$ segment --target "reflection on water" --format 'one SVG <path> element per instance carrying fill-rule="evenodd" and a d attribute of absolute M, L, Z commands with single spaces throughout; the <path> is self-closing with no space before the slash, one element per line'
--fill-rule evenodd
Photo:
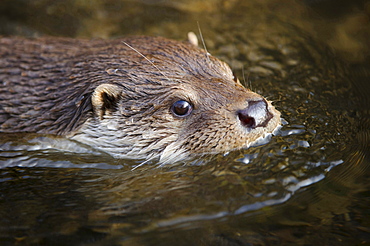
<path fill-rule="evenodd" d="M 367 12 L 360 12 L 361 3 L 355 1 L 354 10 L 335 17 L 335 22 L 326 23 L 309 11 L 321 8 L 319 2 L 332 3 L 332 1 L 306 1 L 305 7 L 298 4 L 283 6 L 272 0 L 247 2 L 235 1 L 204 1 L 204 6 L 196 1 L 185 2 L 179 1 L 110 1 L 85 5 L 80 1 L 66 1 L 60 12 L 56 11 L 61 3 L 21 2 L 31 10 L 41 8 L 40 19 L 52 17 L 49 25 L 37 26 L 37 20 L 30 15 L 28 22 L 13 22 L 9 17 L 0 28 L 6 34 L 13 25 L 19 24 L 12 33 L 45 33 L 73 13 L 75 17 L 69 20 L 73 25 L 63 27 L 50 34 L 70 35 L 113 36 L 130 33 L 158 34 L 179 39 L 186 36 L 186 32 L 197 30 L 196 20 L 200 21 L 208 50 L 229 63 L 241 80 L 250 88 L 272 100 L 287 122 L 268 143 L 245 150 L 232 152 L 225 156 L 212 156 L 211 161 L 201 164 L 188 163 L 159 167 L 148 164 L 135 168 L 141 161 L 115 160 L 104 154 L 72 141 L 48 136 L 2 134 L 0 144 L 0 241 L 7 245 L 19 244 L 38 245 L 267 245 L 275 244 L 312 245 L 351 245 L 369 242 L 369 194 L 368 179 L 370 126 L 368 104 L 367 46 L 360 55 L 353 42 L 361 42 L 362 38 L 348 40 L 346 26 Z M 340 44 L 345 41 L 352 45 L 353 56 L 347 58 Z M 8 5 L 15 12 L 13 2 L 5 1 L 0 7 Z M 334 55 L 321 41 L 337 49 Z M 319 36 L 333 26 L 334 32 Z M 92 29 L 99 20 L 104 24 Z M 73 7 L 71 12 L 66 11 L 68 4 Z M 341 32 L 344 40 L 336 40 Z M 341 59 L 351 63 L 345 64 Z"/>
<path fill-rule="evenodd" d="M 18 134 L 2 134 L 2 140 L 0 140 L 0 168 L 13 167 L 36 167 L 69 168 L 89 168 L 112 169 L 118 169 L 122 168 L 122 165 L 116 165 L 116 160 L 104 153 L 98 151 L 90 147 L 71 140 L 59 137 L 34 134 L 27 134 L 22 133 Z"/>

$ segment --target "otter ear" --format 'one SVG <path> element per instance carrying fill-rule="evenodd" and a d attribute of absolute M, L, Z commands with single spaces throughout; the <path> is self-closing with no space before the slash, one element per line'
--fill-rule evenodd
<path fill-rule="evenodd" d="M 91 99 L 94 111 L 97 115 L 97 116 L 101 118 L 108 112 L 112 112 L 117 106 L 119 100 L 122 96 L 122 92 L 123 92 L 122 88 L 116 85 L 112 84 L 100 84 L 94 91 Z"/>
<path fill-rule="evenodd" d="M 195 33 L 193 32 L 189 32 L 187 36 L 188 36 L 188 41 L 193 45 L 197 47 L 198 47 L 198 39 Z"/>

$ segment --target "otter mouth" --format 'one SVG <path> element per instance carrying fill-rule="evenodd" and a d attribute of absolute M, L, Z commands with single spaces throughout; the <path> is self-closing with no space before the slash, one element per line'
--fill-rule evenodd
<path fill-rule="evenodd" d="M 279 134 L 279 131 L 282 127 L 283 126 L 279 124 L 270 132 L 265 133 L 264 135 L 258 138 L 253 142 L 251 142 L 249 146 L 246 148 L 261 146 L 267 144 L 271 141 L 273 135 L 274 136 L 275 136 Z"/>

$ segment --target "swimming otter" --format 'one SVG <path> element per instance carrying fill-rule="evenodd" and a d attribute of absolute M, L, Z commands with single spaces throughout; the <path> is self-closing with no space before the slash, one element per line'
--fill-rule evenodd
<path fill-rule="evenodd" d="M 228 65 L 191 44 L 158 37 L 133 37 L 117 40 L 87 40 L 64 38 L 48 38 L 30 39 L 14 37 L 0 39 L 0 132 L 31 132 L 62 135 L 104 151 L 117 158 L 150 159 L 158 158 L 160 163 L 168 163 L 185 159 L 196 154 L 227 152 L 231 150 L 247 147 L 274 131 L 280 124 L 280 113 L 263 97 L 243 87 L 233 75 Z"/>

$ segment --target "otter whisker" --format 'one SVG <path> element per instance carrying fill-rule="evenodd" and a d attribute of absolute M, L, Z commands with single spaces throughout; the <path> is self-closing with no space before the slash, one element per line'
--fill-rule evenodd
<path fill-rule="evenodd" d="M 153 160 L 157 159 L 160 155 L 161 154 L 156 154 L 137 165 L 132 168 L 131 171 L 133 171 L 138 168 Z"/>
<path fill-rule="evenodd" d="M 246 80 L 247 78 L 247 83 L 249 83 L 249 89 L 252 90 L 253 90 L 252 87 L 252 80 L 249 79 L 249 74 L 248 72 L 247 76 Z"/>
<path fill-rule="evenodd" d="M 202 34 L 200 26 L 199 21 L 197 21 L 197 24 L 200 37 L 204 48 L 206 52 L 206 56 L 208 60 L 209 62 L 210 60 L 209 56 L 210 54 L 207 49 L 204 38 Z"/>
<path fill-rule="evenodd" d="M 247 82 L 245 77 L 244 64 L 242 67 L 242 71 L 243 83 L 246 87 L 247 86 Z"/>
<path fill-rule="evenodd" d="M 123 43 L 128 47 L 144 58 L 146 60 L 154 67 L 161 73 L 159 74 L 162 74 L 166 79 L 170 81 L 170 80 L 156 65 L 149 59 L 143 54 L 139 51 L 124 41 L 121 42 Z"/>

